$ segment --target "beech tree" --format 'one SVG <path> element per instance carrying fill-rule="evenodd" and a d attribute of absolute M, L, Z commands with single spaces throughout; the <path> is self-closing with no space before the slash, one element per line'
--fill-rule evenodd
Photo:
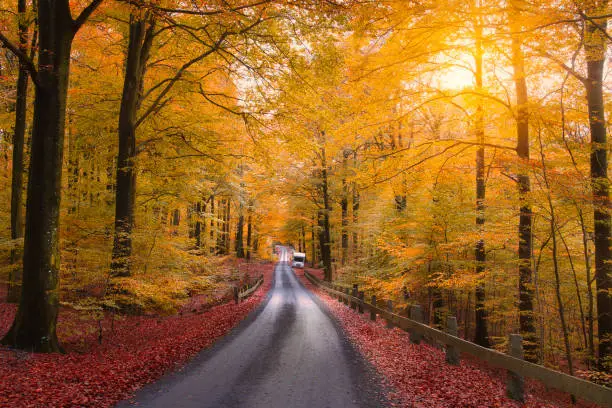
<path fill-rule="evenodd" d="M 17 46 L 0 33 L 0 41 L 16 55 L 27 69 L 35 86 L 34 116 L 32 133 L 31 154 L 27 193 L 22 292 L 15 321 L 2 342 L 18 348 L 43 352 L 53 352 L 61 350 L 55 333 L 59 304 L 58 283 L 60 262 L 59 245 L 59 216 L 66 105 L 69 75 L 71 46 L 75 35 L 103 0 L 95 0 L 82 10 L 76 19 L 72 17 L 70 5 L 67 0 L 38 1 L 37 14 L 39 45 L 38 60 L 36 64 Z"/>
<path fill-rule="evenodd" d="M 23 203 L 24 146 L 25 141 L 27 100 L 29 76 L 28 68 L 25 62 L 19 60 L 19 67 L 16 88 L 16 97 L 14 110 L 15 114 L 15 120 L 13 136 L 11 193 L 11 240 L 17 240 L 23 238 L 24 228 L 22 207 Z M 35 26 L 30 39 L 30 28 L 31 24 L 26 1 L 19 0 L 17 4 L 18 22 L 18 48 L 22 55 L 27 56 L 32 61 L 37 39 L 37 30 Z M 11 272 L 9 277 L 8 300 L 15 303 L 19 301 L 21 272 L 17 269 Z M 18 251 L 13 249 L 11 253 L 11 263 L 17 263 Z"/>

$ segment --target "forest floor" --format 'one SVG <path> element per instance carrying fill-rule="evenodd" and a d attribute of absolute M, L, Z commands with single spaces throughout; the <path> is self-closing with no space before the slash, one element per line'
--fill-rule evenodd
<path fill-rule="evenodd" d="M 250 276 L 265 275 L 264 284 L 247 300 L 237 305 L 227 299 L 225 303 L 212 307 L 203 295 L 192 298 L 178 314 L 171 316 L 125 316 L 120 318 L 108 316 L 100 322 L 88 314 L 68 309 L 62 309 L 58 323 L 58 337 L 67 354 L 34 354 L 0 347 L 0 407 L 24 408 L 29 407 L 109 407 L 133 394 L 135 390 L 159 378 L 165 373 L 180 367 L 199 352 L 227 333 L 249 314 L 265 297 L 272 281 L 273 263 L 251 265 Z M 4 335 L 9 328 L 16 311 L 16 305 L 0 303 L 0 336 Z M 99 342 L 100 326 L 103 340 Z"/>
<path fill-rule="evenodd" d="M 596 407 L 595 405 L 582 402 L 572 405 L 569 395 L 548 390 L 540 383 L 528 380 L 526 384 L 526 400 L 524 404 L 517 403 L 505 396 L 506 371 L 489 367 L 469 356 L 462 356 L 461 366 L 451 366 L 445 363 L 445 354 L 442 350 L 426 344 L 415 345 L 410 342 L 409 334 L 397 328 L 388 329 L 382 318 L 373 323 L 367 314 L 360 315 L 313 285 L 304 276 L 304 270 L 295 269 L 304 285 L 320 297 L 340 323 L 349 339 L 365 357 L 379 372 L 390 389 L 394 390 L 388 399 L 396 401 L 396 406 L 419 408 L 463 407 L 467 408 L 488 407 L 528 407 L 532 408 L 579 407 Z M 324 274 L 321 270 L 305 269 L 322 279 Z"/>

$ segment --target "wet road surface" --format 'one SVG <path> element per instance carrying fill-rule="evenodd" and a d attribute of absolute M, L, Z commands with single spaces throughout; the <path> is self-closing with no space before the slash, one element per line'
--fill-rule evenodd
<path fill-rule="evenodd" d="M 289 254 L 283 250 L 280 262 L 276 265 L 273 286 L 264 303 L 234 330 L 208 350 L 204 351 L 180 371 L 166 376 L 156 383 L 145 387 L 136 394 L 136 405 L 141 407 L 212 408 L 238 407 L 251 408 L 262 407 L 295 408 L 380 407 L 386 405 L 375 373 L 354 349 L 320 301 L 301 285 L 288 263 Z M 117 407 L 135 406 L 126 401 Z"/>

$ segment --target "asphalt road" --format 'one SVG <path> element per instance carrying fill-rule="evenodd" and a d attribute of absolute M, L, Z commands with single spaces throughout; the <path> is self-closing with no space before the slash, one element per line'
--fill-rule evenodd
<path fill-rule="evenodd" d="M 205 408 L 243 407 L 290 408 L 382 407 L 386 406 L 378 377 L 348 341 L 339 327 L 319 300 L 301 285 L 288 263 L 288 253 L 284 250 L 275 270 L 273 287 L 262 306 L 223 339 L 204 352 L 180 371 L 169 375 L 139 391 L 134 400 L 138 406 L 146 407 Z M 130 407 L 133 403 L 123 402 L 117 407 Z"/>

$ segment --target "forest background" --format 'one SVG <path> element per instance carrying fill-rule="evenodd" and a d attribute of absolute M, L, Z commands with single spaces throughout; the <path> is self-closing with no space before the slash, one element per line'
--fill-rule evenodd
<path fill-rule="evenodd" d="M 211 1 L 203 3 L 119 1 L 65 2 L 50 10 L 45 2 L 0 1 L 0 105 L 0 239 L 2 284 L 7 302 L 21 302 L 14 328 L 3 341 L 24 347 L 33 345 L 15 332 L 53 331 L 59 305 L 84 310 L 114 310 L 130 313 L 173 313 L 193 294 L 214 291 L 233 279 L 219 273 L 224 257 L 270 257 L 274 243 L 285 242 L 306 253 L 311 263 L 324 268 L 326 279 L 358 284 L 403 309 L 416 301 L 423 305 L 428 323 L 440 326 L 448 313 L 458 317 L 462 336 L 483 345 L 504 349 L 508 332 L 523 333 L 526 359 L 574 373 L 597 368 L 606 370 L 611 354 L 609 178 L 607 172 L 609 94 L 608 5 L 605 0 L 345 1 Z M 39 319 L 29 319 L 26 298 L 50 312 Z M 53 338 L 41 351 L 58 351 L 59 346 Z M 58 47 L 55 53 L 40 52 L 51 45 Z M 50 88 L 61 97 L 48 99 Z M 42 286 L 54 296 L 40 295 Z"/>

